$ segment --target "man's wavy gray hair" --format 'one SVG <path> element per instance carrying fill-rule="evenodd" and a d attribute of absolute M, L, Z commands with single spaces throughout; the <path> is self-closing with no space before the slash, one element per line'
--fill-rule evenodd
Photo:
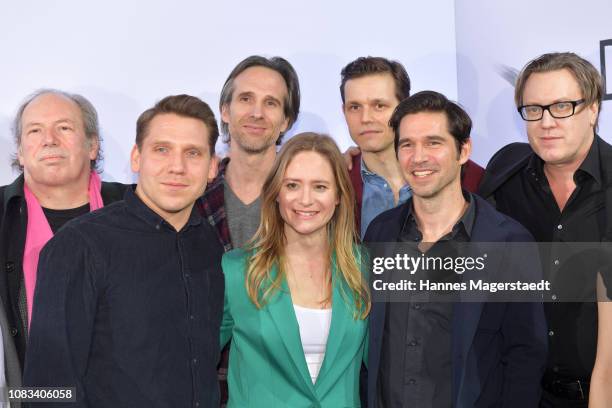
<path fill-rule="evenodd" d="M 91 160 L 91 170 L 100 171 L 99 166 L 103 158 L 101 144 L 102 140 L 99 129 L 98 114 L 91 102 L 81 95 L 70 93 L 56 89 L 44 88 L 36 91 L 26 98 L 19 107 L 13 120 L 12 129 L 14 141 L 17 151 L 21 145 L 22 129 L 22 120 L 23 114 L 28 105 L 35 99 L 43 95 L 50 94 L 60 96 L 72 101 L 78 106 L 81 112 L 85 135 L 88 142 L 96 141 L 98 144 L 98 153 L 95 159 Z M 20 164 L 16 152 L 12 157 L 11 165 L 15 170 L 23 172 L 23 166 Z"/>

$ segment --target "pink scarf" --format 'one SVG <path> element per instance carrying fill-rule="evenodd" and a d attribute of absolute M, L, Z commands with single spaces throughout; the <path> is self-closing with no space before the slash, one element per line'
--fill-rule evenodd
<path fill-rule="evenodd" d="M 28 220 L 26 231 L 26 239 L 23 260 L 23 266 L 27 305 L 28 319 L 28 328 L 30 324 L 32 313 L 34 292 L 36 283 L 38 262 L 40 252 L 46 243 L 52 238 L 53 234 L 42 208 L 35 196 L 24 182 L 24 190 L 27 207 Z M 103 203 L 101 195 L 101 181 L 99 176 L 96 172 L 92 171 L 90 176 L 89 185 L 89 198 L 90 212 L 103 207 Z"/>

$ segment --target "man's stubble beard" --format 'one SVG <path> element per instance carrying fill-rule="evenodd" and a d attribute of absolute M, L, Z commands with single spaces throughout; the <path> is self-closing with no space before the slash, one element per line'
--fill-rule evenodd
<path fill-rule="evenodd" d="M 251 155 L 256 155 L 261 154 L 265 152 L 271 148 L 269 147 L 275 146 L 277 141 L 282 135 L 280 134 L 276 137 L 269 136 L 265 138 L 259 143 L 248 143 L 247 140 L 248 137 L 243 136 L 238 132 L 236 137 L 231 136 L 231 133 L 229 138 L 230 142 L 230 147 L 233 142 L 244 152 Z"/>

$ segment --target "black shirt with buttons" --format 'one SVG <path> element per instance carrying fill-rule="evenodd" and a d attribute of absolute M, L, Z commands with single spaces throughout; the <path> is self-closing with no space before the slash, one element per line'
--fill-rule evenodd
<path fill-rule="evenodd" d="M 598 138 L 596 138 L 583 162 L 573 175 L 576 187 L 562 211 L 558 207 L 544 172 L 544 163 L 534 152 L 525 166 L 496 191 L 494 197 L 498 210 L 514 218 L 526 227 L 538 242 L 548 242 L 555 243 L 545 247 L 542 259 L 546 278 L 553 278 L 553 293 L 549 303 L 544 304 L 549 328 L 549 355 L 546 374 L 570 380 L 589 380 L 594 363 L 597 337 L 597 307 L 596 303 L 568 302 L 562 293 L 556 293 L 554 288 L 568 288 L 568 284 L 581 285 L 579 293 L 587 293 L 595 289 L 593 257 L 569 258 L 568 244 L 574 242 L 600 242 L 604 236 L 606 223 L 605 204 L 605 189 L 603 185 Z"/>
<path fill-rule="evenodd" d="M 177 231 L 143 203 L 132 190 L 128 189 L 124 200 L 70 221 L 50 240 L 41 253 L 35 299 L 24 376 L 24 386 L 76 386 L 77 401 L 74 407 L 209 407 L 218 406 L 219 400 L 216 366 L 219 356 L 219 334 L 223 305 L 224 280 L 221 268 L 222 248 L 212 227 L 194 209 L 185 227 Z"/>
<path fill-rule="evenodd" d="M 452 405 L 451 331 L 453 311 L 453 302 L 431 302 L 426 299 L 429 294 L 423 293 L 423 301 L 401 302 L 390 302 L 387 306 L 384 327 L 380 369 L 378 376 L 378 405 L 385 408 L 416 407 L 446 408 Z M 436 242 L 427 252 L 427 256 L 438 256 L 442 257 L 456 255 L 455 243 L 469 242 L 475 216 L 475 206 L 469 192 L 463 192 L 469 204 L 465 212 L 449 233 Z M 422 242 L 422 235 L 418 228 L 412 209 L 408 215 L 401 230 L 400 241 L 418 243 Z M 455 281 L 459 276 L 452 271 L 441 271 L 430 270 L 415 272 L 435 281 Z M 415 244 L 413 256 L 420 256 L 421 252 Z M 445 293 L 445 297 L 453 295 Z"/>

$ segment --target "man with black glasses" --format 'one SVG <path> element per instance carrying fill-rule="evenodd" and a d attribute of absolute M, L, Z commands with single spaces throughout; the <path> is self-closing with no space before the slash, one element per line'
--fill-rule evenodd
<path fill-rule="evenodd" d="M 564 268 L 568 270 L 569 259 L 563 250 L 563 242 L 597 242 L 611 239 L 606 232 L 606 225 L 612 223 L 608 213 L 606 196 L 609 182 L 612 178 L 612 147 L 596 134 L 602 99 L 602 83 L 600 74 L 589 62 L 573 53 L 549 53 L 529 62 L 517 78 L 515 100 L 520 116 L 525 120 L 529 144 L 513 143 L 500 150 L 490 161 L 479 192 L 495 203 L 498 210 L 520 221 L 539 242 L 554 242 L 549 257 L 544 258 L 545 269 L 551 276 Z M 542 381 L 543 393 L 541 407 L 587 407 L 591 375 L 596 357 L 598 304 L 591 302 L 559 302 L 557 294 L 553 293 L 545 307 L 548 323 L 549 353 L 545 375 Z"/>

